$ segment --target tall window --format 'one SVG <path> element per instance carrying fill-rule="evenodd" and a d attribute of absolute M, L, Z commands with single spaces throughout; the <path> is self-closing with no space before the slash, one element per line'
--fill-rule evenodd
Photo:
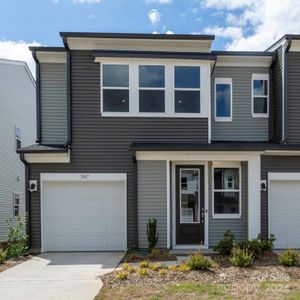
<path fill-rule="evenodd" d="M 129 112 L 129 65 L 113 64 L 103 64 L 102 69 L 102 86 L 103 112 Z"/>
<path fill-rule="evenodd" d="M 161 113 L 165 112 L 165 67 L 160 65 L 140 65 L 139 68 L 139 112 L 149 112 L 151 113 L 156 112 Z"/>
<path fill-rule="evenodd" d="M 200 113 L 200 66 L 175 66 L 174 78 L 175 96 L 175 113 Z"/>
<path fill-rule="evenodd" d="M 15 131 L 16 145 L 16 149 L 20 149 L 21 147 L 21 129 L 19 127 L 15 127 Z"/>
<path fill-rule="evenodd" d="M 216 121 L 232 121 L 232 79 L 230 78 L 216 78 L 215 81 L 215 118 Z"/>
<path fill-rule="evenodd" d="M 213 214 L 215 218 L 236 218 L 240 217 L 241 209 L 241 201 L 240 178 L 240 167 L 214 167 L 213 170 Z"/>
<path fill-rule="evenodd" d="M 14 209 L 13 207 L 13 215 L 14 217 L 18 217 L 19 216 L 19 212 L 20 200 L 19 194 L 15 193 L 13 195 L 14 199 L 13 200 Z"/>
<path fill-rule="evenodd" d="M 269 87 L 269 78 L 268 74 L 253 74 L 252 77 L 252 113 L 253 117 L 268 117 Z"/>

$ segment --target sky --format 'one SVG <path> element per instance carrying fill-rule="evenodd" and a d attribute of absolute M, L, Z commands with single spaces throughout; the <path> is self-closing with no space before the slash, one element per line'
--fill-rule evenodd
<path fill-rule="evenodd" d="M 34 73 L 34 64 L 28 45 L 63 46 L 58 32 L 62 31 L 122 32 L 146 33 L 189 34 L 213 34 L 217 37 L 213 43 L 213 50 L 264 50 L 272 43 L 287 33 L 300 33 L 300 0 L 294 0 L 0 0 L 0 58 L 16 59 L 26 61 Z"/>

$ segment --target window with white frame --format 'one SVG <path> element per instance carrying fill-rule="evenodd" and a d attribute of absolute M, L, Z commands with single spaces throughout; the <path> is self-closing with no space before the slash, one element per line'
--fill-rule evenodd
<path fill-rule="evenodd" d="M 215 112 L 215 121 L 232 121 L 232 79 L 230 78 L 215 78 L 214 100 Z"/>
<path fill-rule="evenodd" d="M 252 77 L 252 113 L 253 117 L 268 117 L 269 95 L 269 75 L 267 74 L 253 74 Z"/>
<path fill-rule="evenodd" d="M 15 129 L 16 146 L 16 148 L 17 150 L 21 148 L 21 128 L 20 128 L 16 126 Z"/>
<path fill-rule="evenodd" d="M 240 218 L 241 214 L 241 182 L 240 167 L 229 167 L 220 166 L 216 167 L 213 167 L 213 218 Z"/>
<path fill-rule="evenodd" d="M 175 91 L 174 90 L 175 97 L 174 95 L 175 105 L 175 113 L 200 113 L 200 66 L 174 66 L 174 85 Z"/>
<path fill-rule="evenodd" d="M 129 65 L 123 64 L 103 64 L 102 67 L 102 106 L 103 104 L 102 111 L 105 112 L 115 112 L 124 113 L 129 112 Z"/>
<path fill-rule="evenodd" d="M 19 216 L 20 202 L 20 197 L 18 193 L 14 193 L 13 196 L 13 215 L 14 217 L 18 217 Z"/>
<path fill-rule="evenodd" d="M 165 113 L 165 66 L 161 65 L 139 65 L 139 112 L 150 113 Z"/>

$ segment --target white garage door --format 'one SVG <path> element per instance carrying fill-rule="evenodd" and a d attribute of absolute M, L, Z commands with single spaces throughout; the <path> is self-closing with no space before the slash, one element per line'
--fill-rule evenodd
<path fill-rule="evenodd" d="M 125 181 L 100 181 L 76 182 L 66 181 L 62 182 L 52 181 L 43 181 L 42 190 L 42 251 L 117 251 L 126 249 L 126 212 Z"/>
<path fill-rule="evenodd" d="M 276 239 L 274 246 L 279 249 L 282 248 L 300 248 L 300 180 L 275 180 L 270 182 L 269 195 L 270 233 L 274 234 Z"/>

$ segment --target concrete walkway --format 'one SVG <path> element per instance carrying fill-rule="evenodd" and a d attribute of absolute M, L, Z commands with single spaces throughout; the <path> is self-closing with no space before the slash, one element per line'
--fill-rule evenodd
<path fill-rule="evenodd" d="M 92 300 L 98 292 L 102 285 L 98 277 L 115 269 L 125 253 L 86 253 L 46 253 L 31 259 L 12 268 L 0 273 L 0 299 L 5 300 Z"/>

